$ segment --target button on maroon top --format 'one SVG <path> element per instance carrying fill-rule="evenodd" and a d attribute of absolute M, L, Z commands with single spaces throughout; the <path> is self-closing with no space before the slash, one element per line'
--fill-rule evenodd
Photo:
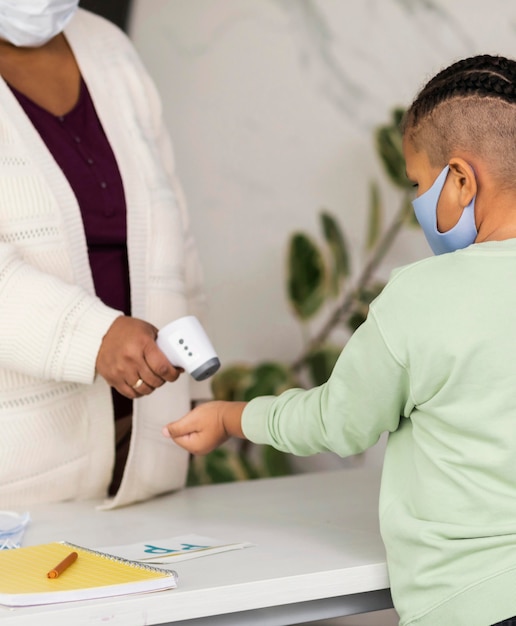
<path fill-rule="evenodd" d="M 76 197 L 81 211 L 87 243 L 90 264 L 96 293 L 105 304 L 130 315 L 130 294 L 127 246 L 126 206 L 123 185 L 115 157 L 97 114 L 85 82 L 81 79 L 79 100 L 73 109 L 64 116 L 55 116 L 12 87 L 11 89 L 66 177 Z M 113 390 L 116 418 L 130 414 L 132 405 L 131 401 Z"/>

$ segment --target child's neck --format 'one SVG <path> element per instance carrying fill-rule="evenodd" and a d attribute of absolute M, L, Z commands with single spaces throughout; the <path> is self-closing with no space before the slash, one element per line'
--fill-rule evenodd
<path fill-rule="evenodd" d="M 476 243 L 479 243 L 489 241 L 501 241 L 509 239 L 516 238 L 516 224 L 505 224 L 492 229 L 481 228 L 477 237 Z"/>

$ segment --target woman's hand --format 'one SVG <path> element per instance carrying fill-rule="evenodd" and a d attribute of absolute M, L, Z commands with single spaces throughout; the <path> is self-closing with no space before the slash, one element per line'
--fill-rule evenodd
<path fill-rule="evenodd" d="M 133 317 L 121 316 L 115 320 L 102 340 L 96 363 L 96 370 L 108 383 L 123 395 L 132 399 L 149 394 L 166 382 L 174 382 L 183 370 L 172 365 L 158 347 L 156 341 L 158 330 L 151 324 Z"/>
<path fill-rule="evenodd" d="M 246 402 L 235 402 L 213 401 L 199 405 L 182 418 L 165 426 L 163 430 L 164 436 L 172 438 L 176 443 L 191 453 L 198 455 L 205 455 L 223 443 L 231 437 L 245 438 L 241 426 L 241 418 Z"/>

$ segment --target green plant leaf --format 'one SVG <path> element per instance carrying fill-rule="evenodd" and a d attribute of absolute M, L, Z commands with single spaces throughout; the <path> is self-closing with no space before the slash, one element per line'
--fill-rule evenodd
<path fill-rule="evenodd" d="M 403 109 L 396 108 L 392 113 L 392 120 L 391 124 L 378 127 L 375 132 L 375 138 L 376 148 L 386 172 L 392 183 L 399 188 L 403 189 L 407 189 L 411 187 L 411 183 L 407 178 L 405 168 L 405 162 L 402 149 L 402 137 L 400 129 L 400 124 L 403 114 Z"/>
<path fill-rule="evenodd" d="M 264 470 L 257 468 L 249 449 L 255 446 L 249 442 L 242 440 L 242 446 L 238 446 L 235 450 L 233 446 L 225 445 L 203 456 L 191 456 L 187 481 L 187 486 L 193 486 L 253 479 L 265 476 Z"/>
<path fill-rule="evenodd" d="M 237 364 L 222 369 L 214 375 L 211 381 L 211 387 L 214 398 L 218 400 L 233 401 L 242 401 L 245 397 L 246 391 L 254 382 L 253 368 L 247 365 Z"/>
<path fill-rule="evenodd" d="M 196 462 L 199 457 L 195 457 L 191 456 L 188 468 L 187 480 L 186 481 L 186 486 L 190 487 L 191 486 L 196 486 L 204 483 L 197 463 Z"/>
<path fill-rule="evenodd" d="M 363 324 L 368 314 L 361 310 L 357 310 L 352 312 L 348 319 L 346 324 L 349 329 L 354 332 Z"/>
<path fill-rule="evenodd" d="M 405 114 L 405 109 L 401 107 L 395 107 L 392 111 L 393 126 L 398 129 L 400 129 L 403 118 Z"/>
<path fill-rule="evenodd" d="M 257 446 L 246 440 L 242 442 L 243 445 L 239 448 L 238 453 L 238 457 L 241 464 L 249 479 L 256 479 L 261 477 L 263 472 L 259 471 L 252 459 L 251 449 Z"/>
<path fill-rule="evenodd" d="M 292 474 L 292 468 L 290 462 L 290 455 L 267 445 L 262 445 L 262 459 L 265 475 L 269 477 L 277 477 Z"/>
<path fill-rule="evenodd" d="M 349 276 L 350 272 L 350 264 L 347 246 L 343 233 L 339 225 L 332 215 L 327 212 L 323 211 L 320 215 L 323 233 L 331 253 L 333 262 L 332 291 L 335 296 L 341 291 L 343 280 Z"/>
<path fill-rule="evenodd" d="M 236 471 L 231 466 L 229 462 L 229 457 L 230 453 L 225 448 L 221 447 L 214 450 L 204 457 L 205 459 L 205 469 L 207 474 L 213 483 L 233 482 L 240 479 Z"/>
<path fill-rule="evenodd" d="M 356 291 L 354 295 L 354 299 L 352 311 L 347 321 L 347 325 L 353 332 L 364 322 L 367 317 L 370 303 L 381 293 L 385 285 L 383 282 L 376 282 Z"/>
<path fill-rule="evenodd" d="M 378 184 L 374 180 L 370 184 L 370 194 L 369 215 L 368 232 L 366 246 L 368 250 L 372 249 L 377 242 L 381 234 L 382 218 L 382 209 Z"/>
<path fill-rule="evenodd" d="M 341 353 L 342 349 L 333 345 L 324 345 L 312 351 L 306 358 L 306 365 L 312 382 L 315 386 L 319 386 L 327 381 L 333 369 L 335 364 Z"/>
<path fill-rule="evenodd" d="M 246 389 L 245 396 L 245 400 L 248 401 L 256 397 L 266 395 L 278 395 L 284 391 L 296 385 L 296 380 L 290 368 L 283 364 L 275 362 L 266 362 L 258 365 L 253 371 L 253 383 Z"/>
<path fill-rule="evenodd" d="M 287 286 L 289 300 L 297 316 L 302 320 L 306 320 L 313 316 L 318 311 L 325 300 L 326 292 L 326 271 L 323 256 L 315 243 L 306 234 L 298 233 L 291 236 L 288 253 L 288 275 Z"/>

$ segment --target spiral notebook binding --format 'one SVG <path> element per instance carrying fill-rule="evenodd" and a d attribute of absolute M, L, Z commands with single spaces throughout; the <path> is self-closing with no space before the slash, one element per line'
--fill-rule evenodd
<path fill-rule="evenodd" d="M 106 559 L 107 560 L 127 565 L 134 568 L 156 573 L 162 573 L 166 575 L 173 574 L 177 576 L 177 574 L 174 570 L 158 567 L 137 561 L 131 560 L 104 552 L 99 551 L 66 541 L 60 541 L 59 543 L 72 549 L 86 552 Z"/>

